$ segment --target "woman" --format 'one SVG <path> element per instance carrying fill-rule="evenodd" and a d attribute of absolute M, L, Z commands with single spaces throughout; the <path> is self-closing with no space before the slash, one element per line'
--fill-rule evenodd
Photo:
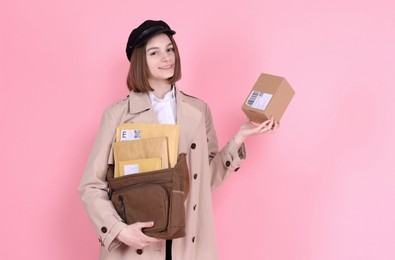
<path fill-rule="evenodd" d="M 272 118 L 259 125 L 255 125 L 250 122 L 242 124 L 236 135 L 219 151 L 217 139 L 209 107 L 203 101 L 182 92 L 174 85 L 181 77 L 180 59 L 176 43 L 173 38 L 174 32 L 165 22 L 148 20 L 132 31 L 128 40 L 126 51 L 130 66 L 127 82 L 130 94 L 127 98 L 111 105 L 104 111 L 99 131 L 82 178 L 79 189 L 84 206 L 96 230 L 101 246 L 100 259 L 137 259 L 210 260 L 217 259 L 217 255 L 212 213 L 211 190 L 217 186 L 232 172 L 238 170 L 241 160 L 245 159 L 244 141 L 251 135 L 275 132 L 278 126 L 277 122 Z M 142 232 L 142 228 L 151 227 L 156 223 L 150 222 L 125 224 L 115 210 L 107 194 L 106 170 L 109 164 L 113 163 L 111 145 L 114 140 L 116 128 L 120 123 L 159 123 L 180 125 L 179 153 L 186 153 L 190 175 L 190 193 L 185 203 L 186 211 L 186 236 L 172 241 L 166 241 L 147 236 Z"/>

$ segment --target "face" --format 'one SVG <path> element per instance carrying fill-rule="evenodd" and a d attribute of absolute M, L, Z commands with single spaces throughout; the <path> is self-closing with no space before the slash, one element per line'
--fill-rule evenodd
<path fill-rule="evenodd" d="M 169 38 L 166 34 L 162 33 L 154 36 L 147 41 L 146 48 L 146 55 L 147 63 L 149 71 L 149 76 L 148 80 L 153 83 L 154 82 L 166 82 L 167 84 L 169 78 L 171 78 L 174 74 L 175 59 L 175 55 L 172 43 Z"/>

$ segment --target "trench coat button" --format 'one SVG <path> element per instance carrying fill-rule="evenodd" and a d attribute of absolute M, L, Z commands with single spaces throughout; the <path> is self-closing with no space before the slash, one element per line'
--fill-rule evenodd
<path fill-rule="evenodd" d="M 197 205 L 195 204 L 193 208 L 194 212 L 196 209 Z"/>
<path fill-rule="evenodd" d="M 136 252 L 138 255 L 142 255 L 143 254 L 143 250 L 141 249 L 137 249 Z"/>
<path fill-rule="evenodd" d="M 107 228 L 106 227 L 102 227 L 101 230 L 102 233 L 106 233 L 107 232 Z"/>
<path fill-rule="evenodd" d="M 195 241 L 195 235 L 192 239 L 193 244 Z"/>
<path fill-rule="evenodd" d="M 225 167 L 229 167 L 231 165 L 230 161 L 226 161 L 225 165 L 227 166 Z"/>
<path fill-rule="evenodd" d="M 195 149 L 196 148 L 196 144 L 194 143 L 192 143 L 191 146 L 192 149 Z"/>
<path fill-rule="evenodd" d="M 197 180 L 198 174 L 195 173 L 193 177 L 196 181 L 196 178 Z"/>
<path fill-rule="evenodd" d="M 238 167 L 233 170 L 236 172 L 238 171 L 240 167 Z"/>

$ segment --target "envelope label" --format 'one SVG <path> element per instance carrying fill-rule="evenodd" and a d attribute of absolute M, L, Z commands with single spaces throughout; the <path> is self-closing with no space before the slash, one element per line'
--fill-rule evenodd
<path fill-rule="evenodd" d="M 121 130 L 121 136 L 120 141 L 126 141 L 137 140 L 141 139 L 141 130 L 132 129 L 128 129 L 126 130 Z"/>
<path fill-rule="evenodd" d="M 139 173 L 139 165 L 137 164 L 130 164 L 128 165 L 124 165 L 124 175 L 134 174 Z"/>
<path fill-rule="evenodd" d="M 273 95 L 271 94 L 261 92 L 253 90 L 250 95 L 246 102 L 247 105 L 253 108 L 261 110 L 266 110 L 267 107 Z"/>

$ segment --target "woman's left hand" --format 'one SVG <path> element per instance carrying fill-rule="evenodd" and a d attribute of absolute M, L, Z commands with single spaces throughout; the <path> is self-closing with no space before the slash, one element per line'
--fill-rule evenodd
<path fill-rule="evenodd" d="M 239 130 L 237 134 L 234 136 L 234 140 L 238 146 L 241 146 L 249 136 L 261 134 L 266 133 L 275 133 L 276 131 L 279 127 L 279 122 L 277 122 L 272 116 L 271 118 L 267 120 L 260 124 L 256 124 L 251 121 L 245 123 L 241 125 Z"/>

